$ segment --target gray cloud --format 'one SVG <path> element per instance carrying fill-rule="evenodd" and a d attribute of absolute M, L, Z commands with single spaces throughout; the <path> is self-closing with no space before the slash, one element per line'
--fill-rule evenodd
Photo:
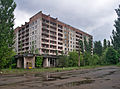
<path fill-rule="evenodd" d="M 90 33 L 88 34 L 92 34 L 94 36 L 94 40 L 103 40 L 104 38 L 109 39 L 109 37 L 111 34 L 111 32 L 113 29 L 114 20 L 116 19 L 116 14 L 114 10 L 116 8 L 118 8 L 118 3 L 120 0 L 15 0 L 16 4 L 17 2 L 17 7 L 15 12 L 16 20 L 15 19 L 16 26 L 22 24 L 26 21 L 28 21 L 28 19 L 36 13 L 40 11 L 43 11 L 43 13 L 52 15 L 53 17 L 57 17 L 59 20 L 64 22 L 73 26 L 73 27 L 80 28 L 84 31 Z"/>

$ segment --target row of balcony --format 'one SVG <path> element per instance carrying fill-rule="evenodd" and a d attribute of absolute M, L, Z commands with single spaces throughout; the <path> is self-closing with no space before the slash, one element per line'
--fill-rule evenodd
<path fill-rule="evenodd" d="M 54 26 L 57 26 L 57 23 L 53 22 L 50 21 L 44 18 L 42 18 L 42 22 L 46 24 L 50 24 Z M 58 28 L 61 28 L 62 30 L 63 26 L 62 25 L 58 24 Z"/>

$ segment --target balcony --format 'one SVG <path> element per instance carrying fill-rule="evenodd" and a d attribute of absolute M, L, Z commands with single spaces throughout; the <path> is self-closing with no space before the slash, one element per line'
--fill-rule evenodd
<path fill-rule="evenodd" d="M 42 27 L 45 28 L 49 28 L 49 25 L 45 23 L 42 23 Z"/>
<path fill-rule="evenodd" d="M 56 46 L 54 45 L 50 45 L 50 49 L 55 49 L 56 51 Z"/>
<path fill-rule="evenodd" d="M 49 50 L 44 48 L 40 49 L 42 50 L 42 54 L 49 54 Z"/>
<path fill-rule="evenodd" d="M 62 46 L 58 46 L 59 51 L 60 50 L 63 50 L 63 47 Z"/>
<path fill-rule="evenodd" d="M 50 35 L 50 39 L 55 40 L 56 40 L 56 36 L 52 35 Z"/>
<path fill-rule="evenodd" d="M 50 53 L 48 54 L 52 55 L 56 55 L 56 50 L 50 50 Z"/>
<path fill-rule="evenodd" d="M 59 33 L 58 34 L 59 37 L 63 37 L 63 34 Z"/>
<path fill-rule="evenodd" d="M 59 29 L 58 28 L 58 32 L 63 33 L 63 30 Z"/>
<path fill-rule="evenodd" d="M 56 35 L 56 32 L 54 31 L 50 31 L 50 35 Z"/>
<path fill-rule="evenodd" d="M 42 38 L 49 38 L 49 35 L 45 33 L 42 33 Z"/>
<path fill-rule="evenodd" d="M 63 43 L 62 42 L 58 42 L 58 45 L 63 45 Z"/>
<path fill-rule="evenodd" d="M 56 41 L 50 40 L 51 45 L 52 44 L 56 44 Z"/>
<path fill-rule="evenodd" d="M 42 42 L 46 42 L 46 43 L 50 41 L 44 38 L 42 38 Z"/>
<path fill-rule="evenodd" d="M 59 37 L 58 39 L 59 41 L 63 41 L 63 39 Z"/>

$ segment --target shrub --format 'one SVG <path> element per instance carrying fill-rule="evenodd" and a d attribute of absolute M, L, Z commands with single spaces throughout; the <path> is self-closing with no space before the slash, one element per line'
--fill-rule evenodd
<path fill-rule="evenodd" d="M 71 52 L 69 52 L 68 63 L 68 65 L 69 67 L 73 67 L 78 66 L 78 53 L 75 51 Z"/>
<path fill-rule="evenodd" d="M 68 57 L 65 55 L 60 55 L 58 59 L 58 67 L 68 67 Z"/>
<path fill-rule="evenodd" d="M 36 62 L 35 63 L 37 68 L 38 68 L 42 67 L 43 59 L 43 57 L 41 56 L 37 56 L 36 58 Z"/>

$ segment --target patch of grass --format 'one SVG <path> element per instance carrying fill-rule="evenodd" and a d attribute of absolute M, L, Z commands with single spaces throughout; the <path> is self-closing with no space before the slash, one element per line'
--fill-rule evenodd
<path fill-rule="evenodd" d="M 116 66 L 120 67 L 120 62 L 116 64 L 118 65 Z"/>
<path fill-rule="evenodd" d="M 90 66 L 76 67 L 70 67 L 56 68 L 42 68 L 28 69 L 2 69 L 0 72 L 3 74 L 28 74 L 31 73 L 29 74 L 36 73 L 49 72 L 57 72 L 66 71 L 75 70 L 84 69 L 88 69 L 100 67 L 104 67 L 100 65 L 95 65 L 97 66 Z"/>

